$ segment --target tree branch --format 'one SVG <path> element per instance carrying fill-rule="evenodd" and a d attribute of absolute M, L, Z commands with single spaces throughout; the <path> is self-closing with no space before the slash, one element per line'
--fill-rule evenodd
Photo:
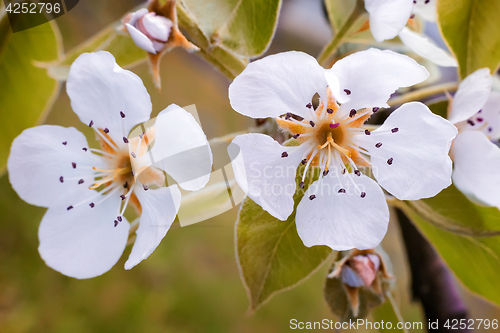
<path fill-rule="evenodd" d="M 424 323 L 428 331 L 437 332 L 447 332 L 451 331 L 443 326 L 448 321 L 449 326 L 453 325 L 452 320 L 457 319 L 459 324 L 461 319 L 467 319 L 467 309 L 457 290 L 455 282 L 452 275 L 444 263 L 424 237 L 420 233 L 407 217 L 402 210 L 396 208 L 398 218 L 406 249 L 411 269 L 412 285 L 412 293 L 414 298 L 420 300 L 428 322 Z M 471 332 L 468 328 L 462 329 L 458 324 L 452 332 Z M 435 322 L 438 321 L 438 325 L 432 328 L 428 327 L 429 322 Z"/>

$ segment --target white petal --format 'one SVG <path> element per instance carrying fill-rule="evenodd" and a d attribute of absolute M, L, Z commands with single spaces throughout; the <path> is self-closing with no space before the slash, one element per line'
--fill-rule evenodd
<path fill-rule="evenodd" d="M 88 190 L 89 184 L 78 184 L 78 179 L 93 180 L 91 176 L 94 172 L 91 167 L 105 168 L 105 164 L 102 160 L 88 150 L 84 152 L 83 148 L 88 148 L 88 144 L 84 135 L 76 129 L 50 125 L 43 125 L 24 130 L 12 143 L 10 155 L 8 161 L 9 180 L 13 188 L 24 201 L 34 205 L 48 207 L 67 202 L 68 193 L 83 189 Z M 72 168 L 74 162 L 77 168 Z M 63 183 L 59 180 L 63 176 Z"/>
<path fill-rule="evenodd" d="M 376 41 L 381 42 L 396 37 L 403 27 L 405 27 L 411 15 L 413 4 L 412 0 L 365 0 L 365 7 L 370 16 L 369 16 L 371 32 Z"/>
<path fill-rule="evenodd" d="M 92 119 L 95 128 L 109 128 L 109 135 L 117 145 L 124 145 L 123 140 L 134 126 L 149 119 L 152 108 L 150 97 L 140 78 L 132 72 L 124 70 L 117 65 L 113 56 L 107 52 L 102 51 L 95 53 L 85 53 L 79 56 L 71 66 L 67 84 L 67 90 L 74 111 L 83 123 L 89 124 Z M 125 114 L 125 118 L 121 118 L 120 111 Z"/>
<path fill-rule="evenodd" d="M 403 43 L 410 48 L 413 52 L 422 57 L 423 57 L 440 66 L 447 67 L 457 67 L 458 63 L 456 59 L 449 54 L 444 50 L 440 48 L 436 45 L 428 38 L 424 36 L 412 31 L 406 27 L 398 34 Z"/>
<path fill-rule="evenodd" d="M 359 177 L 348 174 L 341 174 L 330 170 L 329 174 L 321 180 L 314 182 L 309 188 L 297 208 L 296 219 L 297 231 L 305 246 L 310 247 L 316 245 L 326 245 L 335 250 L 341 251 L 356 248 L 361 250 L 374 248 L 381 242 L 386 233 L 389 220 L 389 213 L 384 194 L 379 185 L 371 179 L 363 175 Z M 341 188 L 345 189 L 347 193 L 337 193 Z M 356 186 L 347 178 L 351 176 Z M 314 200 L 309 200 L 312 194 L 316 196 Z M 365 192 L 365 196 L 361 198 L 361 192 Z"/>
<path fill-rule="evenodd" d="M 430 22 L 435 22 L 436 20 L 436 15 L 437 11 L 436 6 L 437 1 L 435 0 L 417 0 L 417 3 L 413 5 L 413 6 L 412 10 L 414 14 L 418 16 L 424 20 Z"/>
<path fill-rule="evenodd" d="M 454 96 L 448 117 L 449 121 L 455 124 L 459 122 L 464 121 L 473 116 L 483 107 L 490 93 L 492 81 L 492 77 L 488 68 L 482 68 L 469 75 L 461 82 L 457 91 Z"/>
<path fill-rule="evenodd" d="M 154 165 L 166 172 L 176 180 L 183 189 L 192 191 L 201 189 L 205 186 L 209 179 L 212 167 L 212 153 L 206 137 L 203 131 L 192 115 L 177 105 L 172 104 L 160 113 L 156 119 L 155 127 L 156 129 L 156 137 L 154 147 L 150 150 Z"/>
<path fill-rule="evenodd" d="M 128 31 L 135 44 L 140 48 L 150 53 L 155 54 L 157 53 L 152 40 L 151 40 L 143 33 L 133 26 L 129 24 L 126 24 L 127 31 Z"/>
<path fill-rule="evenodd" d="M 231 159 L 236 180 L 244 192 L 254 201 L 273 216 L 281 220 L 286 220 L 293 210 L 294 202 L 293 198 L 296 188 L 295 176 L 298 165 L 304 157 L 307 148 L 306 144 L 296 147 L 284 147 L 267 135 L 261 134 L 245 134 L 236 137 L 228 148 L 228 152 Z M 288 157 L 281 157 L 284 152 L 288 153 Z"/>
<path fill-rule="evenodd" d="M 316 59 L 302 52 L 291 51 L 268 56 L 250 63 L 242 73 L 235 78 L 229 89 L 229 98 L 233 109 L 242 114 L 254 118 L 278 117 L 289 112 L 305 118 L 310 118 L 312 112 L 306 106 L 317 92 L 323 98 L 326 93 L 326 81 L 323 68 L 317 63 Z"/>
<path fill-rule="evenodd" d="M 386 120 L 383 125 L 369 135 L 361 134 L 356 137 L 370 153 L 374 176 L 382 187 L 400 200 L 417 200 L 423 198 L 432 197 L 451 184 L 452 163 L 448 155 L 451 143 L 458 130 L 449 122 L 443 118 L 432 113 L 424 104 L 418 102 L 406 103 L 391 114 Z M 379 149 L 375 145 L 379 142 L 383 144 Z M 392 158 L 392 165 L 387 161 Z M 397 127 L 397 132 L 391 132 Z"/>
<path fill-rule="evenodd" d="M 340 80 L 341 89 L 350 91 L 350 101 L 342 105 L 342 108 L 347 110 L 376 107 L 388 107 L 387 101 L 396 90 L 401 87 L 407 87 L 416 84 L 425 80 L 429 77 L 429 73 L 425 68 L 409 57 L 387 50 L 383 51 L 372 48 L 367 50 L 358 52 L 348 56 L 336 62 L 331 69 L 326 72 L 334 72 Z"/>
<path fill-rule="evenodd" d="M 147 258 L 154 251 L 166 234 L 175 219 L 180 206 L 181 198 L 181 194 L 176 184 L 171 186 L 159 188 L 154 190 L 152 189 L 145 191 L 141 188 L 135 191 L 136 195 L 140 202 L 142 210 L 139 226 L 136 232 L 137 236 L 130 255 L 125 265 L 125 269 L 131 269 L 143 260 Z"/>
<path fill-rule="evenodd" d="M 101 275 L 113 267 L 119 259 L 125 248 L 128 239 L 129 223 L 125 218 L 114 228 L 114 222 L 121 198 L 115 195 L 91 208 L 87 205 L 80 205 L 68 211 L 65 207 L 53 207 L 48 209 L 42 220 L 39 230 L 39 237 L 40 241 L 39 250 L 40 255 L 48 266 L 65 275 L 80 279 L 89 278 Z"/>
<path fill-rule="evenodd" d="M 500 139 L 500 92 L 495 91 L 491 91 L 491 92 L 486 102 L 482 108 L 482 111 L 476 115 L 477 117 L 472 119 L 479 125 L 476 126 L 481 126 L 481 122 L 477 120 L 479 117 L 483 118 L 483 122 L 487 122 L 487 126 L 484 127 L 482 131 L 492 140 L 496 140 Z"/>
<path fill-rule="evenodd" d="M 170 32 L 172 25 L 172 21 L 165 17 L 157 15 L 153 12 L 152 12 L 145 15 L 142 20 L 142 25 L 143 23 L 145 29 L 152 38 L 161 41 L 165 42 L 168 40 Z"/>
<path fill-rule="evenodd" d="M 457 188 L 474 202 L 500 208 L 500 197 L 498 193 L 500 186 L 500 148 L 488 140 L 484 134 L 478 131 L 464 131 L 459 134 L 454 141 L 452 149 L 452 154 L 454 161 L 453 182 Z"/>
<path fill-rule="evenodd" d="M 132 13 L 130 19 L 128 23 L 133 26 L 135 26 L 136 23 L 140 18 L 149 13 L 148 9 L 146 8 L 142 8 L 136 11 L 137 12 Z"/>

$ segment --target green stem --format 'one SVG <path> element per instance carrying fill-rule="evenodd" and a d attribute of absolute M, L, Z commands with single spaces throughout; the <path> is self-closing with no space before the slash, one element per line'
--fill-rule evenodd
<path fill-rule="evenodd" d="M 455 91 L 458 87 L 458 83 L 453 82 L 451 83 L 446 83 L 438 85 L 428 87 L 413 91 L 389 100 L 388 104 L 391 106 L 401 105 L 407 102 L 418 100 L 434 95 L 451 91 Z"/>
<path fill-rule="evenodd" d="M 364 12 L 364 0 L 357 0 L 356 5 L 354 9 L 344 24 L 340 28 L 332 39 L 329 44 L 326 45 L 320 54 L 317 58 L 318 62 L 323 65 L 331 58 L 343 41 L 350 31 L 351 29 L 358 19 Z"/>

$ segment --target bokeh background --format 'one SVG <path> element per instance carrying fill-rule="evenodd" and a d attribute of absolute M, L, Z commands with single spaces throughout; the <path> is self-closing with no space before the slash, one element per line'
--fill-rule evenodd
<path fill-rule="evenodd" d="M 322 295 L 323 282 L 328 269 L 326 264 L 309 279 L 294 289 L 276 296 L 253 315 L 247 315 L 248 301 L 246 292 L 240 279 L 234 253 L 234 226 L 238 207 L 205 222 L 183 227 L 176 223 L 152 256 L 130 271 L 124 271 L 123 266 L 130 251 L 128 247 L 120 262 L 109 272 L 100 277 L 88 280 L 76 280 L 62 275 L 45 266 L 37 251 L 38 244 L 37 231 L 44 209 L 31 206 L 20 200 L 10 186 L 7 175 L 0 177 L 0 332 L 242 332 L 289 332 L 289 320 L 308 321 L 320 321 L 325 318 L 336 319 L 329 312 Z M 199 57 L 179 49 L 169 53 L 162 59 L 161 74 L 163 87 L 161 92 L 155 89 L 146 62 L 131 69 L 142 78 L 153 100 L 153 117 L 172 102 L 182 106 L 196 104 L 203 128 L 209 139 L 244 129 L 253 124 L 253 120 L 239 115 L 231 109 L 227 96 L 228 80 Z M 286 0 L 283 5 L 277 33 L 268 54 L 293 49 L 316 55 L 332 36 L 319 0 Z M 65 51 L 69 51 L 141 3 L 135 0 L 108 1 L 96 0 L 81 1 L 74 10 L 56 20 L 62 35 Z M 408 269 L 397 223 L 392 220 L 383 247 L 391 257 L 397 278 L 396 300 L 406 321 L 423 321 L 420 306 L 410 300 Z M 73 126 L 87 134 L 90 139 L 93 132 L 80 122 L 71 109 L 64 85 L 45 123 L 66 126 Z M 459 287 L 469 307 L 471 318 L 500 318 L 500 313 L 494 306 Z"/>

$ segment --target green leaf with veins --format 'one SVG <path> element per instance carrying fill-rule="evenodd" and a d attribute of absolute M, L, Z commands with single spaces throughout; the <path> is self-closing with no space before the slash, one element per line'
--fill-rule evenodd
<path fill-rule="evenodd" d="M 447 231 L 426 220 L 421 214 L 415 210 L 407 202 L 400 202 L 396 205 L 403 210 L 432 245 L 447 264 L 456 276 L 469 290 L 500 306 L 500 288 L 498 288 L 498 276 L 500 276 L 500 236 L 490 237 L 475 237 Z M 454 205 L 461 205 L 465 202 L 459 202 Z M 473 225 L 476 222 L 470 221 Z M 453 204 L 449 202 L 449 207 Z M 466 213 L 465 217 L 469 218 Z M 454 213 L 458 214 L 458 210 Z"/>
<path fill-rule="evenodd" d="M 305 178 L 305 186 L 303 190 L 298 189 L 294 195 L 295 207 L 294 211 L 286 221 L 280 221 L 269 214 L 253 201 L 247 197 L 242 204 L 237 222 L 235 227 L 237 260 L 243 282 L 246 287 L 250 301 L 249 311 L 253 311 L 264 304 L 275 294 L 292 288 L 307 278 L 319 268 L 332 252 L 330 248 L 322 246 L 305 247 L 297 232 L 295 222 L 295 210 L 308 187 L 319 175 L 320 169 L 310 168 Z M 300 183 L 304 166 L 299 166 L 296 181 Z"/>
<path fill-rule="evenodd" d="M 0 100 L 2 104 L 0 112 L 4 126 L 0 134 L 0 174 L 4 172 L 12 141 L 25 129 L 40 124 L 45 118 L 59 92 L 59 82 L 47 76 L 47 70 L 37 67 L 37 62 L 54 61 L 61 56 L 62 46 L 58 28 L 54 21 L 47 23 L 19 32 L 13 33 L 10 27 L 8 17 L 0 13 L 0 81 L 2 85 L 0 92 Z M 19 15 L 19 20 L 28 20 L 34 18 L 29 15 Z"/>
<path fill-rule="evenodd" d="M 471 73 L 480 68 L 488 67 L 493 72 L 497 69 L 500 63 L 500 25 L 498 21 L 498 14 L 500 11 L 500 1 L 492 0 L 441 0 L 437 2 L 438 23 L 445 40 L 455 55 L 459 63 L 459 73 L 462 79 Z"/>

